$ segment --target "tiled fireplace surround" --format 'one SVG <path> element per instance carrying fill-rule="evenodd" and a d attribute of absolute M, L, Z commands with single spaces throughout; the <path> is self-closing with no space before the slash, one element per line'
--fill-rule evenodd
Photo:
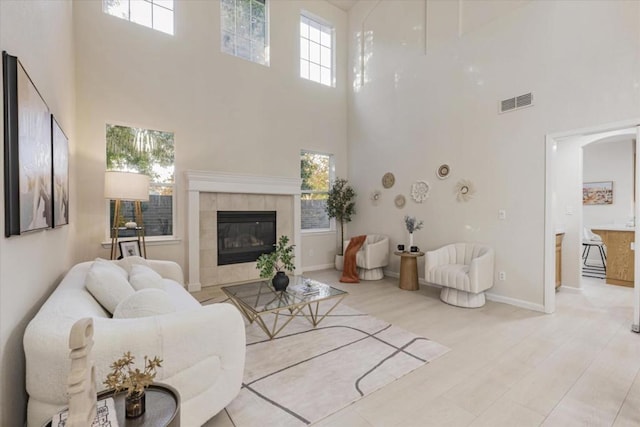
<path fill-rule="evenodd" d="M 187 171 L 186 175 L 188 198 L 188 233 L 189 237 L 188 248 L 188 291 L 197 291 L 204 287 L 254 280 L 259 278 L 259 274 L 254 262 L 217 266 L 217 211 L 276 211 L 276 236 L 287 235 L 295 245 L 295 263 L 297 272 L 301 271 L 300 258 L 300 179 L 246 175 L 201 171 Z"/>

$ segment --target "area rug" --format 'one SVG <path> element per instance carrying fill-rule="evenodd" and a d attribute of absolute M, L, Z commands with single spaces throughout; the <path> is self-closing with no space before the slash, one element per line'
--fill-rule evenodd
<path fill-rule="evenodd" d="M 267 426 L 305 426 L 321 420 L 449 351 L 447 347 L 341 304 L 315 328 L 303 317 L 294 318 L 276 338 L 270 341 L 258 326 L 247 324 L 247 351 L 243 386 L 238 396 L 226 409 L 235 427 Z"/>

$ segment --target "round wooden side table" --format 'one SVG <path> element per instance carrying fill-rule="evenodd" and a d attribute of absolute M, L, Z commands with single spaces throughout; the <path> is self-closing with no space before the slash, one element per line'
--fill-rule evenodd
<path fill-rule="evenodd" d="M 424 256 L 424 252 L 403 252 L 395 251 L 394 254 L 401 257 L 399 284 L 399 289 L 414 291 L 419 289 L 417 262 L 417 258 Z"/>
<path fill-rule="evenodd" d="M 146 398 L 146 409 L 144 414 L 137 418 L 129 419 L 125 418 L 125 412 L 124 403 L 126 392 L 122 391 L 114 395 L 113 391 L 108 390 L 99 392 L 96 399 L 100 400 L 112 397 L 115 403 L 116 415 L 119 427 L 180 427 L 180 397 L 178 392 L 172 387 L 166 384 L 154 383 L 145 390 Z M 51 426 L 51 421 L 45 426 L 47 427 Z"/>

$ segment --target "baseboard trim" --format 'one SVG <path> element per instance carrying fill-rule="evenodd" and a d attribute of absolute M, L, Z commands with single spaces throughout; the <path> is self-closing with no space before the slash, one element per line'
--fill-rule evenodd
<path fill-rule="evenodd" d="M 565 285 L 561 285 L 556 291 L 565 291 L 575 293 L 581 293 L 583 292 L 583 288 L 570 286 Z"/>
<path fill-rule="evenodd" d="M 503 303 L 530 310 L 544 313 L 544 304 L 537 304 L 522 300 L 503 296 L 491 293 L 486 292 L 485 295 L 488 300 L 495 302 Z"/>
<path fill-rule="evenodd" d="M 302 270 L 304 274 L 304 272 L 316 271 L 321 270 L 331 269 L 335 269 L 335 264 L 333 263 L 329 263 L 331 264 L 326 264 L 311 266 L 304 266 Z"/>
<path fill-rule="evenodd" d="M 189 283 L 187 286 L 187 290 L 190 292 L 196 292 L 201 291 L 202 288 L 201 283 L 197 282 L 198 283 Z"/>
<path fill-rule="evenodd" d="M 485 293 L 486 298 L 491 301 L 496 302 L 503 303 L 530 310 L 540 312 L 544 312 L 544 305 L 532 303 L 530 302 L 517 299 L 494 294 L 490 293 Z M 428 282 L 423 278 L 419 278 L 419 284 L 423 286 L 427 286 L 440 289 L 442 287 Z M 400 273 L 386 270 L 384 272 L 385 276 L 399 278 L 399 274 Z"/>

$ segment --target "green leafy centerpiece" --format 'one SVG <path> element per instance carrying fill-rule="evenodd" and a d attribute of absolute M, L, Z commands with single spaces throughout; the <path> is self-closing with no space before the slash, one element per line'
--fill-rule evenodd
<path fill-rule="evenodd" d="M 285 235 L 281 235 L 278 241 L 273 252 L 262 254 L 257 260 L 256 268 L 260 270 L 260 277 L 266 279 L 271 278 L 272 285 L 276 291 L 284 291 L 287 287 L 289 283 L 289 277 L 285 274 L 285 270 L 291 272 L 295 270 L 293 259 L 295 258 L 294 251 L 295 245 L 289 245 L 289 238 Z"/>

